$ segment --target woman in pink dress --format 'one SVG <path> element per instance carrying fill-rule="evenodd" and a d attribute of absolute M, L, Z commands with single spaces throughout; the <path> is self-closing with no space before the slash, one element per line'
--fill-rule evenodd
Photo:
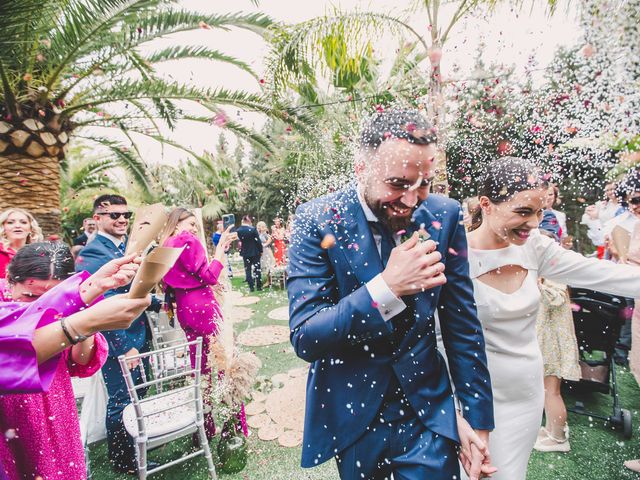
<path fill-rule="evenodd" d="M 279 218 L 274 218 L 274 224 L 272 227 L 272 236 L 274 247 L 274 254 L 276 262 L 276 266 L 282 266 L 286 264 L 286 245 L 285 241 L 286 237 L 286 230 L 282 224 L 282 220 Z"/>
<path fill-rule="evenodd" d="M 37 321 L 37 328 L 59 321 L 61 329 L 69 344 L 73 346 L 39 365 L 40 373 L 44 372 L 47 385 L 39 385 L 49 392 L 0 396 L 0 431 L 5 432 L 6 442 L 0 442 L 0 463 L 9 479 L 39 478 L 49 479 L 86 479 L 86 474 L 76 406 L 70 376 L 88 377 L 99 370 L 106 359 L 107 345 L 103 336 L 87 326 L 87 321 L 92 317 L 116 314 L 113 307 L 128 310 L 121 298 L 86 308 L 98 300 L 106 290 L 130 283 L 137 268 L 132 256 L 110 262 L 92 276 L 85 272 L 74 275 L 74 264 L 69 248 L 62 243 L 42 242 L 28 245 L 19 250 L 8 267 L 9 298 L 0 298 L 0 316 L 3 328 L 22 322 L 32 324 Z M 20 346 L 16 346 L 11 359 L 2 357 L 3 367 L 13 370 L 25 368 L 25 374 L 33 373 L 33 361 L 23 367 L 16 361 L 21 355 L 29 353 L 29 338 Z M 14 386 L 15 390 L 36 391 L 27 379 L 25 386 Z"/>
<path fill-rule="evenodd" d="M 0 278 L 5 278 L 6 274 L 6 269 L 9 263 L 18 250 L 27 244 L 38 242 L 42 240 L 42 234 L 37 222 L 33 216 L 28 212 L 22 209 L 16 208 L 11 208 L 0 213 Z"/>
<path fill-rule="evenodd" d="M 222 233 L 217 246 L 213 260 L 209 263 L 204 247 L 198 237 L 198 224 L 193 213 L 183 208 L 176 208 L 171 213 L 159 242 L 165 247 L 184 248 L 179 258 L 163 279 L 166 286 L 175 294 L 176 316 L 189 341 L 202 337 L 201 373 L 208 375 L 212 372 L 207 362 L 211 336 L 218 334 L 218 325 L 222 320 L 221 310 L 211 287 L 217 285 L 221 273 L 224 269 L 225 253 L 232 241 L 237 240 L 237 234 L 230 232 L 232 226 Z M 212 415 L 208 413 L 205 418 L 205 426 L 209 439 L 216 433 Z M 195 346 L 190 349 L 191 366 L 195 366 Z"/>
<path fill-rule="evenodd" d="M 164 283 L 174 291 L 176 304 L 176 316 L 189 341 L 195 340 L 199 336 L 203 337 L 202 362 L 202 374 L 210 373 L 207 363 L 207 357 L 209 349 L 209 336 L 217 334 L 219 322 L 222 318 L 221 310 L 211 287 L 218 284 L 218 279 L 224 267 L 224 255 L 230 244 L 237 238 L 236 234 L 230 232 L 231 226 L 221 235 L 213 260 L 209 262 L 204 248 L 198 237 L 198 225 L 193 213 L 183 208 L 176 208 L 171 213 L 160 242 L 164 247 L 185 248 L 174 265 L 164 277 Z M 195 347 L 191 352 L 191 364 L 195 366 Z"/>

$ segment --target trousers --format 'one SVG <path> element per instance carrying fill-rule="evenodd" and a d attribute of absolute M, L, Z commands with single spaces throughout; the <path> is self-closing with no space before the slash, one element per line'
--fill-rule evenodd
<path fill-rule="evenodd" d="M 262 289 L 261 255 L 257 255 L 255 256 L 243 257 L 245 272 L 246 280 L 249 285 L 250 291 L 253 291 L 256 287 L 258 291 Z"/>
<path fill-rule="evenodd" d="M 363 436 L 336 456 L 336 460 L 341 480 L 390 480 L 392 474 L 394 480 L 452 480 L 460 478 L 459 464 L 457 458 L 456 443 L 452 440 L 432 432 L 414 414 L 388 422 L 381 414 L 374 419 Z"/>

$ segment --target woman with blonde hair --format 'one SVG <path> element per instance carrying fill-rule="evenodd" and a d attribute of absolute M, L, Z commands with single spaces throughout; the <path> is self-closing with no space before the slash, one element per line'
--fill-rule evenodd
<path fill-rule="evenodd" d="M 28 244 L 42 241 L 43 238 L 41 230 L 32 214 L 25 210 L 18 208 L 10 208 L 0 213 L 0 278 L 5 278 L 7 267 L 11 260 L 19 249 Z"/>

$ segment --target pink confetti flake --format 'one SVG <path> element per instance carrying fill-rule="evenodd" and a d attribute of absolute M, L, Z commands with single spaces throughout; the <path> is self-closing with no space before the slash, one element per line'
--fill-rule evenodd
<path fill-rule="evenodd" d="M 218 113 L 213 117 L 212 122 L 215 126 L 222 127 L 227 123 L 227 117 L 223 114 L 225 113 Z"/>
<path fill-rule="evenodd" d="M 405 229 L 403 229 L 398 231 L 397 230 L 397 235 L 401 236 L 406 234 L 407 233 Z"/>
<path fill-rule="evenodd" d="M 432 224 L 432 225 L 435 229 L 440 230 L 442 226 L 441 222 L 437 221 L 433 221 Z"/>
<path fill-rule="evenodd" d="M 571 310 L 574 312 L 580 312 L 581 310 L 581 306 L 574 303 L 572 303 L 571 306 Z"/>
<path fill-rule="evenodd" d="M 448 249 L 449 254 L 456 256 L 458 255 L 458 253 L 455 249 L 451 248 Z"/>
<path fill-rule="evenodd" d="M 630 319 L 633 315 L 634 308 L 632 307 L 625 307 L 625 308 L 621 310 L 621 317 L 625 319 L 625 320 Z"/>
<path fill-rule="evenodd" d="M 377 302 L 373 301 L 372 302 L 371 304 L 373 308 L 378 308 L 379 304 Z"/>

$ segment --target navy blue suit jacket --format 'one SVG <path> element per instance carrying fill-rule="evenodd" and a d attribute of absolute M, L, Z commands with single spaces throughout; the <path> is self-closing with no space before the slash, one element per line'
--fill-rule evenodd
<path fill-rule="evenodd" d="M 102 332 L 108 343 L 109 349 L 109 356 L 118 356 L 124 354 L 132 348 L 136 348 L 139 351 L 143 351 L 147 341 L 146 314 L 144 313 L 134 321 L 128 329 L 124 330 L 120 330 L 106 331 Z M 95 238 L 86 246 L 80 251 L 76 260 L 76 271 L 87 271 L 92 274 L 105 264 L 114 259 L 122 257 L 123 255 L 110 239 L 96 233 Z M 129 285 L 105 292 L 105 297 L 122 293 L 127 293 L 129 290 Z"/>
<path fill-rule="evenodd" d="M 248 225 L 242 225 L 236 229 L 238 236 L 238 238 L 241 242 L 240 256 L 245 257 L 251 257 L 260 256 L 263 251 L 262 242 L 261 242 L 256 228 Z"/>
<path fill-rule="evenodd" d="M 392 324 L 383 320 L 365 285 L 384 269 L 373 236 L 357 196 L 356 189 L 352 187 L 300 206 L 297 211 L 290 248 L 288 291 L 290 306 L 291 341 L 298 356 L 311 363 L 308 380 L 302 461 L 303 468 L 324 462 L 352 444 L 364 433 L 380 409 L 391 376 L 395 375 L 416 414 L 426 427 L 458 442 L 454 403 L 446 364 L 437 350 L 434 316 L 437 307 L 452 378 L 466 418 L 474 429 L 494 429 L 492 394 L 481 325 L 477 317 L 466 255 L 467 245 L 458 202 L 439 195 L 432 195 L 414 212 L 414 229 L 423 224 L 442 254 L 447 284 L 415 295 L 416 321 L 412 328 L 400 341 L 398 354 L 389 348 L 392 336 Z M 328 233 L 336 237 L 336 246 L 324 250 L 319 244 Z"/>

